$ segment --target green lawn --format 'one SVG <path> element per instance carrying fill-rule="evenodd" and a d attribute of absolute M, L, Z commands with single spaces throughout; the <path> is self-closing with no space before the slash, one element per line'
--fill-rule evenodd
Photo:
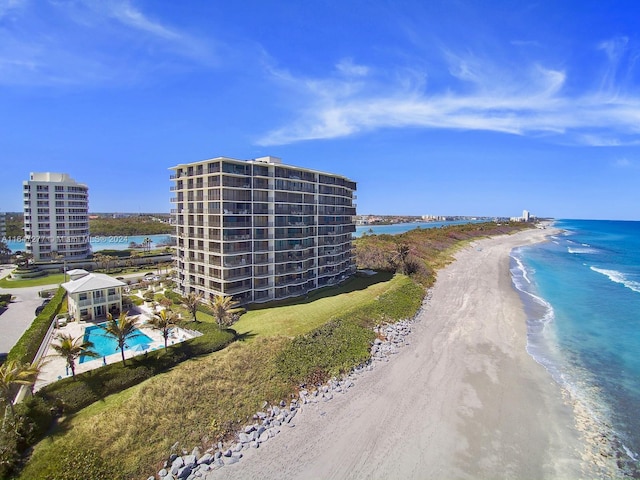
<path fill-rule="evenodd" d="M 331 318 L 360 306 L 374 299 L 396 285 L 403 277 L 392 277 L 388 274 L 380 273 L 370 277 L 354 277 L 338 287 L 329 287 L 310 294 L 307 299 L 294 301 L 287 305 L 277 306 L 269 306 L 269 308 L 249 310 L 233 327 L 239 334 L 243 334 L 250 338 L 257 336 L 267 336 L 282 335 L 290 337 L 305 333 L 325 323 Z"/>
<path fill-rule="evenodd" d="M 65 275 L 61 273 L 57 273 L 31 279 L 27 279 L 11 280 L 7 278 L 0 279 L 0 287 L 5 288 L 16 288 L 51 285 L 58 285 L 65 282 Z"/>

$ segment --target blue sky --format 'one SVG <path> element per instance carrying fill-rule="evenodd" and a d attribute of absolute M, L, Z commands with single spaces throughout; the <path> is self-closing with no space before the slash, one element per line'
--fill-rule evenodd
<path fill-rule="evenodd" d="M 169 166 L 220 156 L 247 159 L 274 154 L 286 163 L 342 174 L 358 182 L 358 214 L 519 215 L 524 208 L 541 217 L 640 219 L 640 45 L 637 2 L 567 1 L 516 2 L 508 1 L 216 1 L 106 0 L 102 1 L 0 0 L 0 148 L 1 170 L 0 211 L 20 211 L 22 182 L 33 171 L 64 171 L 90 187 L 90 211 L 169 212 Z"/>

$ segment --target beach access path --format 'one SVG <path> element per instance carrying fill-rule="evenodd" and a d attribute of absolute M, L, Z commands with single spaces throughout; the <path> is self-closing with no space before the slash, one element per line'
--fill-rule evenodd
<path fill-rule="evenodd" d="M 479 240 L 456 254 L 456 261 L 440 271 L 430 299 L 420 314 L 409 337 L 410 345 L 404 347 L 386 363 L 378 363 L 373 371 L 362 374 L 345 395 L 335 395 L 332 401 L 304 405 L 296 418 L 296 428 L 287 429 L 258 449 L 245 450 L 242 461 L 213 472 L 219 479 L 401 479 L 509 479 L 580 478 L 585 445 L 576 428 L 572 407 L 564 402 L 561 390 L 548 373 L 526 353 L 526 319 L 522 303 L 512 284 L 510 274 L 510 251 L 517 246 L 543 241 L 550 230 L 531 229 L 511 235 Z"/>

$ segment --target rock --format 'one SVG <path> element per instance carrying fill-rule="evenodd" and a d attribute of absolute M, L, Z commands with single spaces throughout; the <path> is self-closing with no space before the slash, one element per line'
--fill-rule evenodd
<path fill-rule="evenodd" d="M 170 474 L 176 475 L 178 472 L 178 470 L 184 467 L 184 462 L 182 458 L 183 457 L 177 457 L 172 463 L 170 472 L 172 473 Z"/>
<path fill-rule="evenodd" d="M 241 433 L 238 435 L 240 443 L 248 443 L 250 440 L 251 442 L 250 436 L 245 433 Z"/>
<path fill-rule="evenodd" d="M 271 408 L 272 416 L 277 417 L 280 413 L 280 409 L 276 406 L 275 406 Z"/>
<path fill-rule="evenodd" d="M 168 473 L 168 471 L 164 468 L 160 470 L 157 475 L 159 476 L 157 477 L 165 477 Z"/>
<path fill-rule="evenodd" d="M 253 425 L 249 425 L 244 428 L 244 432 L 245 434 L 249 434 L 254 431 L 254 427 Z"/>
<path fill-rule="evenodd" d="M 260 436 L 258 440 L 262 443 L 267 441 L 270 437 L 270 432 L 268 431 L 264 431 Z"/>
<path fill-rule="evenodd" d="M 197 459 L 195 455 L 187 455 L 181 458 L 183 458 L 184 465 L 188 467 L 192 467 L 196 465 L 197 463 Z"/>
<path fill-rule="evenodd" d="M 214 460 L 217 460 L 221 458 L 222 454 L 223 453 L 219 450 L 220 451 L 216 451 L 214 455 Z"/>
<path fill-rule="evenodd" d="M 231 449 L 228 449 L 222 454 L 226 457 L 231 457 L 233 452 L 232 451 Z"/>
<path fill-rule="evenodd" d="M 192 470 L 192 468 L 188 466 L 184 466 L 186 467 L 183 467 L 178 471 L 177 476 L 178 479 L 185 479 L 191 474 Z"/>
<path fill-rule="evenodd" d="M 259 448 L 259 442 L 255 441 L 254 441 L 252 442 L 251 442 L 250 446 L 253 448 Z"/>
<path fill-rule="evenodd" d="M 210 464 L 213 459 L 214 459 L 212 454 L 210 453 L 206 453 L 200 457 L 197 461 L 197 465 L 208 464 L 206 465 Z"/>
<path fill-rule="evenodd" d="M 169 464 L 171 464 L 178 456 L 178 455 L 174 453 L 175 454 L 171 454 L 169 458 Z"/>
<path fill-rule="evenodd" d="M 280 403 L 280 407 L 284 408 L 286 405 L 286 404 L 283 399 Z"/>
<path fill-rule="evenodd" d="M 192 450 L 191 455 L 192 455 L 196 457 L 196 460 L 200 458 L 202 456 L 201 449 L 197 446 Z"/>
<path fill-rule="evenodd" d="M 149 480 L 155 480 L 155 476 L 150 476 L 146 479 Z"/>
<path fill-rule="evenodd" d="M 239 443 L 235 445 L 233 449 L 235 455 L 236 452 L 240 452 L 243 448 L 243 444 Z"/>
<path fill-rule="evenodd" d="M 227 464 L 225 465 L 229 465 L 233 464 L 238 463 L 240 459 L 237 457 L 231 457 L 227 459 L 225 463 Z"/>
<path fill-rule="evenodd" d="M 267 429 L 263 426 L 259 426 L 256 431 L 257 438 L 258 437 L 260 437 L 266 430 Z"/>

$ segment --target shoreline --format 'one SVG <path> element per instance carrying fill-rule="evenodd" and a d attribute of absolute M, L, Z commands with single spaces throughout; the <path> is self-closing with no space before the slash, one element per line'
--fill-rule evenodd
<path fill-rule="evenodd" d="M 568 404 L 560 387 L 526 351 L 527 336 L 524 306 L 512 285 L 509 267 L 511 250 L 515 247 L 545 241 L 550 232 L 543 230 L 527 230 L 513 235 L 477 240 L 455 254 L 456 261 L 439 271 L 437 281 L 414 324 L 409 343 L 395 357 L 358 379 L 354 388 L 326 403 L 303 406 L 297 426 L 274 439 L 258 450 L 247 450 L 243 462 L 216 470 L 215 478 L 573 478 L 585 476 L 589 458 L 586 442 L 576 427 L 575 406 Z"/>

